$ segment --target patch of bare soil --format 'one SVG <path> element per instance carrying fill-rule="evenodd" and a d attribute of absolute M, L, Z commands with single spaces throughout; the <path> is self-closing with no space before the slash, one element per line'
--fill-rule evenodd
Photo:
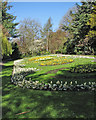
<path fill-rule="evenodd" d="M 61 68 L 59 69 L 51 70 L 46 73 L 47 74 L 52 73 L 56 73 L 60 70 L 69 69 L 67 68 Z"/>

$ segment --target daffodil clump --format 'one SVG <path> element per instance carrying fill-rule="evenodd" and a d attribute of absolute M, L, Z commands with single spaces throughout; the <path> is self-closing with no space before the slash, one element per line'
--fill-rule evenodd
<path fill-rule="evenodd" d="M 32 58 L 27 61 L 31 61 L 30 62 L 32 61 L 34 63 L 39 63 L 40 66 L 44 66 L 55 65 L 59 65 L 73 62 L 73 60 L 71 59 L 67 59 L 67 58 L 63 56 L 58 56 L 60 57 L 56 56 L 46 56 L 42 57 L 38 57 Z"/>
<path fill-rule="evenodd" d="M 26 65 L 22 64 L 21 63 L 22 60 L 16 60 L 18 61 L 14 61 L 13 74 L 13 75 L 16 74 L 20 74 L 24 73 L 24 74 L 28 72 L 32 72 L 39 71 L 41 69 L 33 68 L 24 68 L 25 66 Z"/>
<path fill-rule="evenodd" d="M 25 66 L 26 65 L 22 64 L 21 63 L 22 60 L 16 60 L 18 61 L 14 61 L 14 65 L 13 70 L 11 81 L 13 82 L 20 81 L 18 82 L 22 81 L 25 76 L 30 73 L 33 73 L 40 70 L 41 69 L 33 68 L 24 68 Z"/>
<path fill-rule="evenodd" d="M 53 59 L 53 57 L 49 56 L 45 56 L 41 57 L 37 57 L 29 59 L 29 61 L 43 61 L 44 59 L 44 61 Z"/>
<path fill-rule="evenodd" d="M 39 64 L 42 66 L 57 65 L 59 65 L 73 62 L 73 60 L 72 59 L 68 59 L 65 57 L 57 57 L 53 59 L 48 61 L 43 61 Z"/>
<path fill-rule="evenodd" d="M 70 83 L 66 82 L 58 81 L 55 83 L 54 83 L 51 81 L 50 83 L 46 83 L 37 81 L 32 81 L 30 77 L 29 80 L 27 80 L 21 75 L 18 76 L 14 76 L 11 80 L 14 84 L 18 86 L 23 88 L 27 88 L 35 90 L 44 90 L 59 91 L 86 91 L 87 90 L 96 91 L 96 83 L 95 82 L 91 82 L 87 83 L 86 82 L 83 84 L 78 84 L 78 83 L 76 80 L 73 84 L 72 80 Z"/>

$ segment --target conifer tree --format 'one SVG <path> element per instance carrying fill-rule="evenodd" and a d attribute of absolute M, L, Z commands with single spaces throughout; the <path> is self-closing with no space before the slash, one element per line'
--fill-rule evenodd
<path fill-rule="evenodd" d="M 5 56 L 10 56 L 8 55 L 12 54 L 12 48 L 11 43 L 9 43 L 8 39 L 9 35 L 11 37 L 16 37 L 16 25 L 18 25 L 18 23 L 13 23 L 13 22 L 16 18 L 16 16 L 14 16 L 8 13 L 8 10 L 10 10 L 12 6 L 9 5 L 8 2 L 4 1 L 6 2 L 1 2 L 0 5 L 0 10 L 2 11 L 2 15 L 0 15 L 0 30 L 1 28 L 0 35 L 0 50 L 2 54 L 3 59 Z"/>
<path fill-rule="evenodd" d="M 87 25 L 90 25 L 90 31 L 89 29 L 88 35 L 85 35 L 88 37 L 89 41 L 88 41 L 90 46 L 92 47 L 90 48 L 93 48 L 95 55 L 96 53 L 96 2 L 95 2 L 92 9 L 92 13 L 90 14 L 90 18 L 88 22 L 87 21 Z"/>
<path fill-rule="evenodd" d="M 73 21 L 72 25 L 71 26 L 67 26 L 67 29 L 72 31 L 70 32 L 73 34 L 73 38 L 67 41 L 67 53 L 76 53 L 76 54 L 80 52 L 84 54 L 84 52 L 86 47 L 84 43 L 85 43 L 86 36 L 90 30 L 91 26 L 88 24 L 86 23 L 89 21 L 91 12 L 92 12 L 92 8 L 94 4 L 94 2 L 82 2 L 81 1 L 82 5 L 77 5 L 79 4 L 76 5 L 77 7 L 78 8 L 76 13 L 74 14 L 75 13 L 70 14 L 74 16 L 72 21 Z"/>
<path fill-rule="evenodd" d="M 0 41 L 1 45 L 0 43 L 0 48 L 2 52 L 2 56 L 0 56 L 0 58 L 4 57 L 3 58 L 10 55 L 11 53 L 12 55 L 12 47 L 10 42 L 8 41 L 6 36 L 2 33 L 0 33 Z"/>
<path fill-rule="evenodd" d="M 16 26 L 19 24 L 17 23 L 13 23 L 13 22 L 16 18 L 16 16 L 11 15 L 13 14 L 8 13 L 8 9 L 9 10 L 13 7 L 7 3 L 9 2 L 4 1 L 6 2 L 2 2 L 2 22 L 1 22 L 3 26 L 7 31 L 11 37 L 15 37 L 17 32 L 16 31 Z"/>
<path fill-rule="evenodd" d="M 74 37 L 73 38 L 71 41 L 72 45 L 73 43 L 73 48 L 71 49 L 73 49 L 75 53 L 82 51 L 84 51 L 84 47 L 86 46 L 82 45 L 84 40 L 86 37 L 86 36 L 90 29 L 90 25 L 85 24 L 88 22 L 88 21 L 90 17 L 90 15 L 89 15 L 91 12 L 92 7 L 93 3 L 91 2 L 82 2 L 82 4 L 80 7 L 78 4 L 78 11 L 75 15 L 75 17 L 72 28 Z"/>

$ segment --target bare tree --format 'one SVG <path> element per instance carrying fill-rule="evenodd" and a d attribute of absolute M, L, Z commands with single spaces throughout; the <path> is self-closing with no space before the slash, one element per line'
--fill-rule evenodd
<path fill-rule="evenodd" d="M 68 27 L 71 26 L 74 18 L 73 14 L 77 12 L 78 10 L 77 6 L 73 6 L 75 7 L 70 8 L 67 13 L 63 16 L 59 24 L 59 28 L 67 30 L 65 29 L 68 29 L 64 27 Z"/>
<path fill-rule="evenodd" d="M 32 20 L 28 18 L 29 19 L 24 19 L 24 20 L 20 22 L 19 31 L 20 34 L 23 39 L 23 42 L 26 47 L 26 50 L 27 48 L 29 53 L 33 53 L 35 45 L 34 47 L 34 41 L 40 39 L 41 37 L 41 27 L 40 23 L 36 22 L 38 21 Z"/>
<path fill-rule="evenodd" d="M 47 22 L 44 26 L 42 33 L 43 38 L 46 40 L 46 51 L 48 51 L 49 50 L 48 45 L 49 47 L 48 42 L 49 44 L 48 37 L 50 33 L 51 31 L 52 33 L 52 22 L 50 21 L 52 21 L 50 17 Z"/>

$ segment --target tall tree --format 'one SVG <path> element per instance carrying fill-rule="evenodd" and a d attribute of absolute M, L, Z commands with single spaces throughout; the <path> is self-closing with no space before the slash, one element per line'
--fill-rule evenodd
<path fill-rule="evenodd" d="M 86 24 L 88 21 L 89 20 L 92 9 L 92 7 L 94 3 L 95 2 L 81 2 L 82 5 L 79 5 L 77 4 L 78 11 L 74 14 L 73 12 L 72 15 L 74 16 L 73 21 L 71 27 L 69 25 L 68 28 L 69 30 L 70 28 L 73 34 L 73 38 L 70 40 L 69 41 L 67 44 L 67 47 L 69 51 L 69 53 L 76 53 L 81 52 L 85 53 L 84 52 L 86 48 L 85 44 L 83 43 L 87 43 L 83 41 L 85 40 L 86 41 L 85 39 L 87 34 L 88 34 L 88 33 L 90 29 L 90 25 Z"/>
<path fill-rule="evenodd" d="M 20 23 L 16 23 L 12 22 L 16 19 L 16 16 L 11 15 L 13 14 L 8 13 L 8 9 L 9 11 L 12 7 L 13 6 L 9 5 L 9 3 L 5 1 L 6 2 L 2 2 L 2 22 L 1 22 L 3 26 L 8 32 L 11 37 L 12 37 L 16 36 L 17 32 L 16 31 L 16 26 Z"/>
<path fill-rule="evenodd" d="M 70 8 L 67 12 L 62 18 L 59 24 L 59 28 L 67 31 L 71 32 L 71 29 L 70 29 L 72 25 L 74 19 L 74 15 L 77 11 L 78 13 L 78 7 L 75 5 L 74 7 Z"/>
<path fill-rule="evenodd" d="M 52 22 L 51 18 L 52 17 L 50 17 L 47 22 L 44 26 L 42 33 L 43 38 L 46 40 L 46 50 L 47 52 L 49 50 L 48 45 L 49 47 L 48 42 L 49 44 L 48 40 L 48 37 L 52 31 L 52 24 L 51 20 Z"/>
<path fill-rule="evenodd" d="M 92 13 L 91 11 L 89 22 L 88 20 L 87 25 L 90 25 L 90 29 L 88 33 L 89 34 L 85 36 L 88 37 L 89 41 L 88 39 L 88 42 L 91 47 L 92 49 L 93 47 L 94 53 L 95 55 L 96 53 L 96 2 L 94 2 L 94 4 L 92 8 Z"/>
<path fill-rule="evenodd" d="M 10 55 L 11 53 L 12 55 L 12 47 L 10 42 L 8 41 L 6 36 L 2 33 L 0 33 L 0 41 L 1 45 L 0 43 L 0 48 L 2 52 L 2 56 L 0 56 L 1 59 L 2 57 L 5 58 L 5 57 Z"/>
<path fill-rule="evenodd" d="M 51 53 L 62 52 L 63 45 L 66 41 L 66 32 L 65 32 L 61 30 L 57 30 L 56 32 L 50 32 L 52 33 L 48 36 L 49 42 L 49 50 Z"/>
<path fill-rule="evenodd" d="M 74 52 L 77 52 L 75 53 L 82 51 L 84 54 L 84 52 L 86 48 L 87 47 L 83 44 L 84 42 L 84 38 L 85 40 L 86 36 L 90 29 L 90 26 L 86 24 L 88 21 L 90 17 L 89 15 L 91 12 L 92 7 L 93 3 L 94 2 L 81 2 L 82 4 L 80 7 L 78 4 L 79 9 L 77 14 L 75 14 L 75 19 L 73 23 L 73 28 L 72 26 L 74 37 L 72 41 L 74 48 Z"/>
<path fill-rule="evenodd" d="M 63 17 L 60 22 L 59 27 L 61 29 L 64 31 L 66 31 L 66 36 L 67 34 L 66 38 L 67 40 L 64 44 L 64 48 L 63 53 L 68 53 L 69 55 L 72 51 L 71 47 L 72 48 L 73 47 L 70 40 L 73 39 L 73 32 L 72 28 L 73 22 L 75 18 L 75 17 L 74 13 L 75 15 L 78 11 L 78 6 L 74 5 L 76 6 L 74 6 L 68 10 L 68 11 Z"/>
<path fill-rule="evenodd" d="M 8 56 L 12 53 L 12 49 L 11 45 L 8 40 L 7 37 L 10 36 L 14 37 L 16 33 L 15 34 L 16 29 L 17 28 L 15 28 L 18 23 L 13 23 L 13 22 L 16 18 L 16 16 L 14 16 L 8 13 L 8 10 L 10 10 L 12 6 L 10 6 L 8 2 L 4 1 L 6 2 L 0 2 L 0 11 L 2 11 L 2 15 L 0 15 L 0 27 L 2 30 L 0 36 L 0 38 L 3 38 L 1 39 L 0 40 L 1 45 L 0 46 L 1 48 L 0 49 L 2 52 L 3 58 L 4 56 Z"/>
<path fill-rule="evenodd" d="M 20 59 L 21 55 L 21 54 L 18 47 L 17 43 L 15 42 L 16 43 L 12 43 L 12 47 L 13 51 L 11 57 L 13 60 Z"/>
<path fill-rule="evenodd" d="M 20 22 L 19 31 L 20 34 L 22 39 L 21 39 L 25 48 L 26 48 L 26 51 L 29 55 L 29 53 L 33 53 L 33 52 L 35 49 L 34 45 L 34 41 L 40 39 L 41 37 L 41 26 L 37 21 L 33 20 L 32 20 L 28 18 L 29 19 L 24 19 L 24 20 Z"/>

